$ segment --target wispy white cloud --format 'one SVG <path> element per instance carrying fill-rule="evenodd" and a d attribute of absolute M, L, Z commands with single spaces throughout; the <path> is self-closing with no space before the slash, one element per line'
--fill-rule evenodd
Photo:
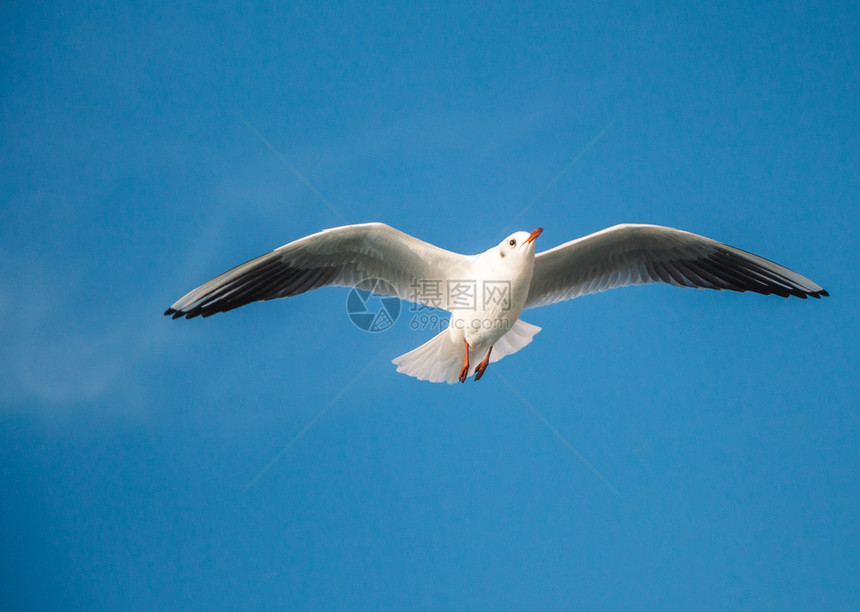
<path fill-rule="evenodd" d="M 0 355 L 4 364 L 0 389 L 0 404 L 4 410 L 14 410 L 19 406 L 37 405 L 55 414 L 70 411 L 86 404 L 97 404 L 133 381 L 135 363 L 157 348 L 162 341 L 158 330 L 136 324 L 131 304 L 113 304 L 109 316 L 101 316 L 80 306 L 87 303 L 105 303 L 105 295 L 92 300 L 82 294 L 87 285 L 80 282 L 85 275 L 74 270 L 52 269 L 33 261 L 25 263 L 18 261 L 3 270 L 0 297 L 0 319 L 4 320 L 5 336 Z"/>
<path fill-rule="evenodd" d="M 121 238 L 109 244 L 92 242 L 83 237 L 75 253 L 65 253 L 54 245 L 27 245 L 23 248 L 0 250 L 0 364 L 0 411 L 39 410 L 49 417 L 94 412 L 144 416 L 158 392 L 141 372 L 154 371 L 166 346 L 177 338 L 160 313 L 170 302 L 195 284 L 220 271 L 218 251 L 235 238 L 236 220 L 270 228 L 274 219 L 288 218 L 309 199 L 301 197 L 303 188 L 289 173 L 277 174 L 277 163 L 264 163 L 272 155 L 261 150 L 256 157 L 239 162 L 226 173 L 211 172 L 211 180 L 200 186 L 197 200 L 209 203 L 193 231 L 171 237 L 166 247 L 171 256 L 130 248 Z M 24 213 L 45 201 L 62 202 L 47 193 L 25 193 L 14 202 L 17 215 L 38 233 L 38 221 Z M 76 218 L 80 222 L 89 211 L 67 203 L 59 218 Z M 260 252 L 280 245 L 265 241 Z M 136 245 L 144 242 L 138 235 Z"/>

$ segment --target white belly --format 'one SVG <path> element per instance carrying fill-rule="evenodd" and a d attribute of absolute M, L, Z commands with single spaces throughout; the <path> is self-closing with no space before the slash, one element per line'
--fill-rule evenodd
<path fill-rule="evenodd" d="M 486 348 L 492 345 L 512 328 L 519 316 L 519 311 L 515 312 L 511 310 L 500 311 L 490 310 L 482 312 L 474 311 L 452 314 L 449 331 L 453 340 L 461 342 L 465 339 L 472 348 Z"/>
<path fill-rule="evenodd" d="M 492 294 L 485 300 L 479 300 L 476 308 L 462 309 L 452 309 L 449 331 L 454 342 L 461 343 L 465 340 L 475 351 L 491 347 L 514 326 L 524 306 L 528 289 L 528 283 L 518 282 L 511 282 L 506 294 Z M 481 298 L 487 297 L 482 294 Z"/>

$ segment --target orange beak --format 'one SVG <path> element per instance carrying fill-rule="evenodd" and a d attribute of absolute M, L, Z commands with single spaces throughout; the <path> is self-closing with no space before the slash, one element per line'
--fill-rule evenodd
<path fill-rule="evenodd" d="M 543 228 L 539 227 L 532 232 L 531 233 L 528 238 L 525 242 L 527 244 L 532 242 L 543 232 Z"/>

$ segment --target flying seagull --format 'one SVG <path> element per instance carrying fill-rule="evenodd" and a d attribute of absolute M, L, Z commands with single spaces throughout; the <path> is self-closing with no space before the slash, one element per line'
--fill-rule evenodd
<path fill-rule="evenodd" d="M 186 294 L 163 313 L 174 318 L 206 317 L 253 302 L 293 296 L 324 286 L 357 287 L 452 312 L 448 327 L 425 344 L 393 360 L 399 372 L 432 382 L 462 383 L 471 375 L 479 381 L 488 365 L 525 347 L 541 328 L 518 319 L 522 311 L 618 287 L 660 282 L 676 286 L 728 290 L 800 298 L 828 296 L 824 289 L 808 279 L 767 259 L 692 233 L 657 225 L 620 224 L 535 255 L 535 240 L 544 229 L 514 233 L 482 254 L 469 256 L 444 250 L 378 222 L 333 228 L 296 240 L 224 273 Z"/>

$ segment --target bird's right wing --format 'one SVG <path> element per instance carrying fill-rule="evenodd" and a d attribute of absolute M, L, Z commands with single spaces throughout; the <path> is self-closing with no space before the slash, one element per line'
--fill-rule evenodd
<path fill-rule="evenodd" d="M 758 256 L 698 235 L 671 228 L 652 225 L 623 224 L 615 226 L 559 246 L 537 255 L 529 292 L 525 308 L 532 308 L 618 287 L 661 282 L 677 286 L 739 291 L 752 291 L 760 294 L 817 298 L 829 295 L 824 289 L 808 279 L 778 264 Z"/>
<path fill-rule="evenodd" d="M 381 223 L 368 223 L 329 229 L 292 242 L 224 273 L 193 290 L 173 304 L 164 314 L 179 317 L 192 318 L 201 315 L 205 317 L 239 307 L 251 302 L 293 296 L 324 286 L 356 286 L 384 295 L 390 295 L 436 307 L 434 293 L 416 290 L 416 281 L 443 282 L 456 277 L 460 271 L 467 268 L 472 258 L 436 247 Z M 372 283 L 377 279 L 386 281 L 390 287 L 383 283 Z"/>

